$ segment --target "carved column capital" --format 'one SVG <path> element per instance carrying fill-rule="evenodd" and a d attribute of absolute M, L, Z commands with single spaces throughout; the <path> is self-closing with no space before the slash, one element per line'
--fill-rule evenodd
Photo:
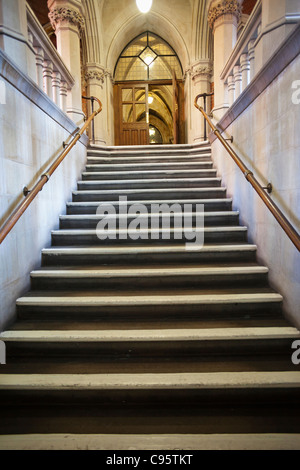
<path fill-rule="evenodd" d="M 198 61 L 192 65 L 186 70 L 185 75 L 186 76 L 190 75 L 190 76 L 192 80 L 199 80 L 197 79 L 204 80 L 209 80 L 213 73 L 213 67 L 211 61 L 207 60 L 201 60 L 199 61 Z"/>
<path fill-rule="evenodd" d="M 95 84 L 102 85 L 104 82 L 106 77 L 110 78 L 112 81 L 112 76 L 110 72 L 106 69 L 101 66 L 93 64 L 88 64 L 84 70 L 83 76 L 85 83 L 91 82 L 92 80 Z"/>
<path fill-rule="evenodd" d="M 74 9 L 67 7 L 55 7 L 51 9 L 48 15 L 52 26 L 55 31 L 58 24 L 63 23 L 74 25 L 77 27 L 80 33 L 84 30 L 84 19 L 80 12 Z"/>
<path fill-rule="evenodd" d="M 210 78 L 213 72 L 213 69 L 211 65 L 200 65 L 191 69 L 191 77 L 193 81 L 199 77 L 201 77 Z"/>
<path fill-rule="evenodd" d="M 220 0 L 218 1 L 212 1 L 209 8 L 208 15 L 208 21 L 211 28 L 213 29 L 215 21 L 220 17 L 224 15 L 229 14 L 234 15 L 237 19 L 237 23 L 241 17 L 242 13 L 242 9 L 240 0 Z"/>

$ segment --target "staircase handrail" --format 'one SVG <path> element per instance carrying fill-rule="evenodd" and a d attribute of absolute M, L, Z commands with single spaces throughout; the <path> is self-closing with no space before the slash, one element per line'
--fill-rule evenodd
<path fill-rule="evenodd" d="M 94 111 L 89 117 L 81 128 L 77 130 L 76 134 L 68 145 L 66 145 L 64 149 L 55 160 L 47 170 L 41 175 L 40 179 L 30 191 L 28 189 L 25 195 L 25 199 L 19 204 L 8 218 L 0 230 L 0 244 L 1 244 L 34 199 L 44 186 L 49 180 L 51 176 L 57 168 L 62 162 L 72 149 L 93 120 L 102 110 L 102 103 L 98 98 L 94 97 L 92 98 L 99 104 L 99 108 Z"/>
<path fill-rule="evenodd" d="M 292 242 L 300 252 L 300 236 L 293 226 L 270 197 L 255 177 L 252 171 L 248 169 L 241 159 L 224 138 L 221 133 L 213 123 L 202 107 L 198 105 L 199 98 L 203 97 L 203 94 L 198 94 L 195 99 L 194 106 L 201 112 L 217 138 L 218 138 L 229 154 L 238 166 L 244 175 L 246 179 L 252 186 L 278 222 Z"/>

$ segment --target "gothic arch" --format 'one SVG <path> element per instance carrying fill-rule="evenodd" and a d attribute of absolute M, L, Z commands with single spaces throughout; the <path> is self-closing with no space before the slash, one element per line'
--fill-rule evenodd
<path fill-rule="evenodd" d="M 124 48 L 124 46 L 137 36 L 147 30 L 151 31 L 164 39 L 167 38 L 168 42 L 176 52 L 185 71 L 190 62 L 190 56 L 188 48 L 184 39 L 174 24 L 170 20 L 155 12 L 148 12 L 146 22 L 142 15 L 137 14 L 130 18 L 122 24 L 114 36 L 108 47 L 106 58 L 106 68 L 113 71 L 120 54 Z"/>

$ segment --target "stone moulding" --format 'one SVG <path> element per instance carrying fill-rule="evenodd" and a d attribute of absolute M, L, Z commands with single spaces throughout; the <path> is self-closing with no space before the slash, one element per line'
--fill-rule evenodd
<path fill-rule="evenodd" d="M 52 26 L 55 31 L 57 25 L 59 22 L 63 22 L 70 23 L 78 27 L 78 28 L 81 33 L 84 29 L 84 20 L 82 15 L 77 11 L 70 8 L 62 7 L 56 7 L 50 11 L 48 15 Z"/>
<path fill-rule="evenodd" d="M 213 29 L 214 21 L 215 23 L 216 19 L 223 15 L 228 14 L 233 14 L 237 17 L 238 21 L 241 17 L 242 13 L 242 8 L 238 0 L 222 0 L 215 5 L 217 6 L 214 6 L 209 9 L 208 16 L 208 21 L 211 28 Z"/>

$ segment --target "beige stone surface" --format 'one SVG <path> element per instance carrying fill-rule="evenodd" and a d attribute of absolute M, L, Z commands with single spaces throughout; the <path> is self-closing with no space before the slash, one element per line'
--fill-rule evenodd
<path fill-rule="evenodd" d="M 5 82 L 7 99 L 5 104 L 0 105 L 0 139 L 1 143 L 0 162 L 1 175 L 0 198 L 0 224 L 2 225 L 11 212 L 24 197 L 22 191 L 24 186 L 31 188 L 39 179 L 41 175 L 50 165 L 62 150 L 62 142 L 70 139 L 70 133 L 15 89 L 9 83 Z M 41 249 L 50 244 L 50 229 L 58 226 L 58 214 L 65 212 L 65 203 L 70 198 L 71 190 L 76 188 L 76 182 L 83 168 L 86 154 L 86 147 L 79 142 L 39 194 L 8 236 L 0 246 L 0 330 L 4 329 L 5 325 L 14 318 L 15 306 L 15 299 L 29 287 L 29 274 L 32 269 L 40 265 L 40 255 Z"/>

